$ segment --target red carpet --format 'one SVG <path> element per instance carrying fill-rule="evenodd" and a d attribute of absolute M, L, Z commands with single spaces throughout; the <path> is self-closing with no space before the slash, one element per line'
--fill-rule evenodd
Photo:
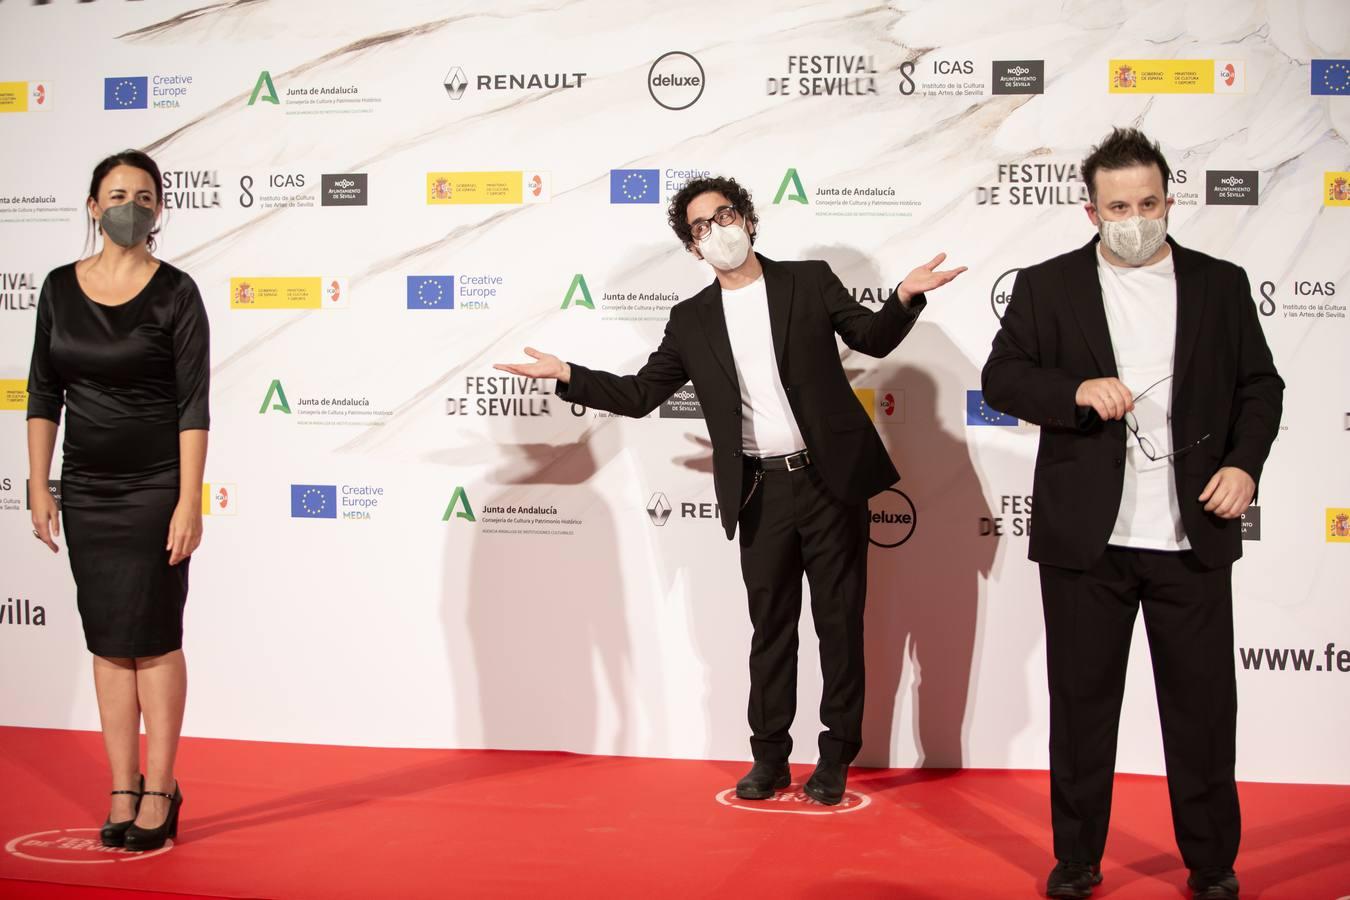
<path fill-rule="evenodd" d="M 88 849 L 104 814 L 105 775 L 100 737 L 93 733 L 0 727 L 0 896 L 60 900 L 162 900 L 195 896 L 298 898 L 530 897 L 535 898 L 871 898 L 1036 897 L 1051 863 L 1046 774 L 1033 772 L 902 770 L 855 770 L 849 785 L 858 792 L 836 813 L 785 792 L 781 800 L 742 809 L 718 799 L 743 771 L 745 764 L 578 756 L 569 754 L 374 749 L 187 739 L 179 760 L 186 798 L 179 845 L 151 859 Z M 1246 897 L 1335 899 L 1350 895 L 1350 787 L 1243 784 L 1245 834 L 1238 869 Z M 1185 875 L 1172 840 L 1164 782 L 1155 777 L 1121 776 L 1099 897 L 1183 898 Z"/>

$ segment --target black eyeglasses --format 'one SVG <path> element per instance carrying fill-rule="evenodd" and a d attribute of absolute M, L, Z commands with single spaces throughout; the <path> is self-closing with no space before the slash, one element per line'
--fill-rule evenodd
<path fill-rule="evenodd" d="M 1207 433 L 1189 445 L 1165 454 L 1158 454 L 1151 441 L 1144 435 L 1140 434 L 1137 420 L 1132 412 L 1126 412 L 1124 418 L 1124 423 L 1129 431 L 1133 434 L 1141 450 L 1148 459 L 1155 462 L 1174 457 L 1193 449 L 1205 440 L 1211 436 Z M 1136 403 L 1156 387 L 1171 379 L 1173 375 L 1169 374 L 1132 397 Z"/>
<path fill-rule="evenodd" d="M 725 205 L 715 210 L 711 219 L 698 219 L 690 224 L 692 237 L 699 242 L 711 232 L 711 223 L 713 222 L 724 227 L 728 227 L 735 222 L 737 215 L 735 208 L 729 205 Z"/>

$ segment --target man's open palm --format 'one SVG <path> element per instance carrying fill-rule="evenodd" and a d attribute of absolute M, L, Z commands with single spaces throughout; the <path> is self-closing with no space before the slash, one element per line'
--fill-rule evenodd
<path fill-rule="evenodd" d="M 495 364 L 493 368 L 517 375 L 532 378 L 552 378 L 561 380 L 565 382 L 569 380 L 569 366 L 556 356 L 538 351 L 530 346 L 523 351 L 537 362 L 531 363 L 509 364 Z"/>

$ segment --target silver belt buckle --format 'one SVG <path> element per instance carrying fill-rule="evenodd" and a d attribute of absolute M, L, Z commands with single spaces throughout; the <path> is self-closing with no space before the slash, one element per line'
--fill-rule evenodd
<path fill-rule="evenodd" d="M 805 468 L 810 465 L 809 453 L 803 450 L 802 452 L 785 458 L 787 469 L 790 472 Z M 798 456 L 802 457 L 800 465 L 794 465 L 793 459 Z"/>

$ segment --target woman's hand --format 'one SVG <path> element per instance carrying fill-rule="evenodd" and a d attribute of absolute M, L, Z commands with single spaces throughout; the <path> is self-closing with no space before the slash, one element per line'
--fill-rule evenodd
<path fill-rule="evenodd" d="M 53 539 L 60 535 L 60 520 L 57 505 L 47 486 L 47 480 L 29 479 L 29 503 L 31 510 L 31 519 L 35 536 L 50 548 L 53 553 L 58 552 L 59 548 Z"/>
<path fill-rule="evenodd" d="M 170 524 L 166 548 L 170 553 L 169 565 L 176 565 L 191 555 L 200 544 L 202 536 L 202 516 L 200 502 L 180 501 L 174 511 Z"/>

